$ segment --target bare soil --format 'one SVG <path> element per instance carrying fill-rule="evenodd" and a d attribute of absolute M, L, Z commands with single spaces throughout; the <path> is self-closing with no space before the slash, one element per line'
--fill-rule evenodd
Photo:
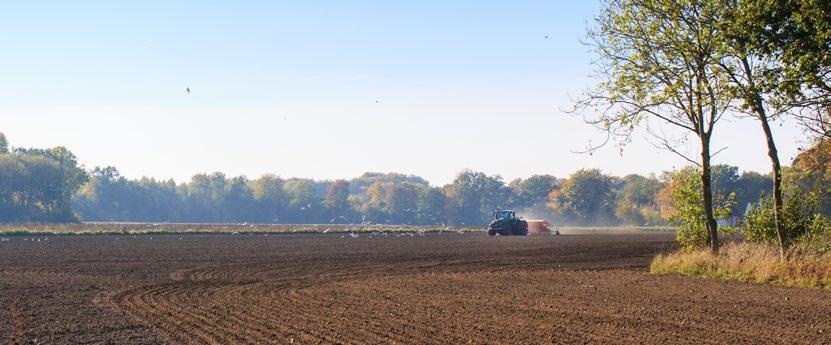
<path fill-rule="evenodd" d="M 812 344 L 831 343 L 831 294 L 825 291 L 650 274 L 646 271 L 653 254 L 674 249 L 672 233 L 632 233 L 490 238 L 481 234 L 376 235 L 353 238 L 347 234 L 305 235 L 183 235 L 8 237 L 0 243 L 0 343 L 31 343 L 68 344 L 89 343 L 148 344 L 171 343 L 385 343 L 653 343 L 753 343 Z"/>

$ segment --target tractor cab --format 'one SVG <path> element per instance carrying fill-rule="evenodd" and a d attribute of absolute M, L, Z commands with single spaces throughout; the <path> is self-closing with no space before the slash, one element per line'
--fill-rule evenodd
<path fill-rule="evenodd" d="M 508 210 L 496 210 L 498 211 L 493 211 L 493 219 L 496 220 L 508 220 L 517 219 L 515 212 L 516 211 Z"/>

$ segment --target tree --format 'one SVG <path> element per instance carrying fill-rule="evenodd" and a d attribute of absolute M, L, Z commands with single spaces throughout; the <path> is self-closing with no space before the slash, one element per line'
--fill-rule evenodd
<path fill-rule="evenodd" d="M 25 221 L 28 217 L 23 209 L 21 202 L 23 198 L 24 189 L 27 185 L 28 173 L 26 167 L 18 156 L 11 154 L 0 154 L 0 223 L 5 223 L 17 221 Z"/>
<path fill-rule="evenodd" d="M 71 200 L 77 190 L 87 181 L 88 177 L 85 171 L 78 164 L 76 156 L 69 150 L 61 146 L 48 149 L 28 148 L 30 149 L 19 148 L 15 149 L 15 154 L 25 157 L 42 157 L 57 163 L 61 171 L 62 178 L 60 189 L 60 212 L 64 214 L 64 218 L 67 220 L 76 218 L 71 209 Z"/>
<path fill-rule="evenodd" d="M 246 221 L 252 221 L 255 216 L 255 200 L 253 195 L 253 191 L 249 184 L 248 180 L 243 176 L 231 178 L 228 182 L 227 191 L 223 201 L 222 207 L 228 218 L 227 219 L 237 222 Z"/>
<path fill-rule="evenodd" d="M 736 110 L 741 113 L 753 117 L 759 122 L 764 135 L 773 178 L 773 207 L 774 221 L 781 255 L 784 259 L 786 247 L 786 236 L 782 221 L 782 169 L 770 122 L 775 119 L 788 108 L 770 105 L 770 99 L 778 95 L 792 94 L 782 72 L 786 70 L 782 60 L 777 58 L 769 49 L 763 35 L 770 22 L 762 19 L 758 16 L 769 6 L 778 7 L 767 1 L 744 1 L 732 0 L 715 2 L 722 5 L 723 9 L 717 12 L 718 18 L 720 38 L 723 54 L 719 63 L 730 82 L 729 87 L 732 97 L 739 101 Z"/>
<path fill-rule="evenodd" d="M 350 222 L 352 218 L 352 211 L 348 200 L 349 196 L 349 182 L 345 180 L 337 180 L 327 186 L 323 203 L 324 207 L 326 207 L 330 214 L 331 219 L 330 222 L 345 223 Z"/>
<path fill-rule="evenodd" d="M 140 208 L 140 213 L 136 216 L 139 221 L 169 222 L 180 219 L 185 210 L 181 209 L 183 204 L 181 196 L 178 194 L 176 182 L 172 179 L 164 180 L 157 180 L 153 178 L 142 177 L 141 179 L 133 181 L 136 189 L 141 191 L 144 195 L 143 200 L 147 200 L 147 206 Z"/>
<path fill-rule="evenodd" d="M 758 202 L 763 195 L 770 195 L 772 190 L 772 177 L 769 175 L 765 175 L 755 172 L 743 172 L 739 180 L 739 187 L 736 191 L 736 214 L 740 213 L 743 214 L 748 210 L 748 205 Z"/>
<path fill-rule="evenodd" d="M 731 193 L 737 193 L 741 188 L 741 177 L 739 173 L 738 167 L 724 164 L 720 164 L 712 166 L 712 182 L 713 194 L 715 197 L 728 195 Z"/>
<path fill-rule="evenodd" d="M 369 197 L 368 206 L 375 209 L 380 210 L 385 210 L 386 208 L 385 197 L 386 193 L 384 183 L 381 181 L 376 181 L 369 186 L 366 191 Z"/>
<path fill-rule="evenodd" d="M 73 153 L 64 147 L 57 147 L 49 149 L 29 148 L 16 148 L 13 153 L 27 169 L 28 181 L 19 195 L 25 207 L 25 212 L 32 221 L 46 221 L 50 222 L 77 221 L 77 218 L 72 209 L 72 198 L 80 187 L 86 182 L 88 177 L 86 173 L 77 163 L 77 159 Z"/>
<path fill-rule="evenodd" d="M 445 212 L 445 208 L 447 201 L 444 191 L 440 188 L 425 186 L 418 186 L 418 196 L 417 205 L 418 213 L 416 218 L 419 224 L 441 224 L 445 222 L 446 217 Z"/>
<path fill-rule="evenodd" d="M 515 207 L 520 207 L 527 208 L 539 204 L 545 204 L 551 191 L 559 187 L 559 182 L 556 177 L 549 175 L 533 175 L 526 179 L 517 179 L 511 182 L 509 186 L 518 199 L 513 203 Z"/>
<path fill-rule="evenodd" d="M 61 168 L 60 163 L 40 155 L 28 155 L 21 158 L 27 172 L 26 183 L 20 196 L 29 221 L 56 222 L 75 220 L 68 200 L 63 199 L 65 192 L 65 170 Z"/>
<path fill-rule="evenodd" d="M 349 182 L 345 180 L 336 180 L 327 187 L 324 201 L 324 205 L 328 208 L 332 209 L 341 210 L 348 208 L 347 200 L 349 195 Z"/>
<path fill-rule="evenodd" d="M 6 138 L 4 134 L 1 131 L 0 133 L 0 154 L 8 153 L 9 151 L 8 143 Z"/>
<path fill-rule="evenodd" d="M 822 138 L 831 137 L 831 80 L 831 31 L 831 4 L 827 1 L 797 0 L 746 0 L 739 3 L 739 14 L 744 30 L 739 31 L 747 40 L 749 48 L 777 64 L 772 84 L 774 95 L 774 104 L 795 109 L 792 113 L 811 132 Z"/>
<path fill-rule="evenodd" d="M 418 191 L 415 185 L 406 182 L 399 184 L 394 184 L 385 189 L 385 201 L 387 212 L 389 213 L 391 222 L 398 224 L 404 224 L 411 223 L 417 214 Z"/>
<path fill-rule="evenodd" d="M 199 174 L 192 176 L 190 183 L 185 185 L 184 198 L 186 202 L 187 212 L 186 221 L 213 222 L 223 222 L 226 218 L 226 212 L 221 208 L 227 191 L 227 180 L 224 174 L 218 172 L 211 174 Z"/>
<path fill-rule="evenodd" d="M 612 179 L 597 169 L 582 169 L 572 174 L 560 190 L 556 190 L 551 195 L 549 206 L 562 214 L 567 218 L 571 218 L 579 224 L 584 225 L 606 225 L 613 224 L 615 220 L 613 213 L 614 197 L 612 186 Z"/>
<path fill-rule="evenodd" d="M 307 179 L 301 179 L 296 178 L 287 180 L 284 184 L 284 189 L 288 195 L 289 199 L 289 209 L 292 211 L 287 215 L 290 221 L 299 223 L 308 222 L 318 222 L 322 221 L 322 201 L 316 192 L 314 181 Z"/>
<path fill-rule="evenodd" d="M 251 182 L 252 189 L 254 198 L 257 203 L 258 214 L 256 219 L 261 222 L 272 223 L 279 223 L 283 217 L 288 206 L 289 200 L 288 194 L 283 188 L 284 181 L 275 175 L 267 174 Z"/>
<path fill-rule="evenodd" d="M 425 186 L 429 185 L 427 181 L 420 177 L 413 175 L 409 175 L 397 173 L 387 173 L 367 172 L 362 175 L 349 181 L 350 183 L 350 194 L 363 194 L 373 183 L 380 182 L 382 185 L 387 184 L 397 184 L 407 182 L 416 185 L 421 185 Z"/>
<path fill-rule="evenodd" d="M 505 185 L 500 176 L 489 176 L 483 173 L 466 170 L 457 175 L 455 180 L 445 188 L 448 204 L 449 219 L 451 223 L 461 225 L 478 225 L 485 224 L 489 219 L 492 211 L 506 206 L 511 196 L 511 191 Z"/>
<path fill-rule="evenodd" d="M 88 183 L 83 187 L 79 193 L 79 197 L 85 201 L 84 206 L 78 209 L 84 219 L 91 220 L 119 221 L 134 221 L 129 214 L 130 210 L 124 206 L 129 206 L 126 199 L 134 199 L 133 195 L 127 195 L 127 180 L 123 178 L 115 167 L 96 167 L 89 174 L 90 177 Z"/>
<path fill-rule="evenodd" d="M 815 145 L 799 154 L 794 160 L 792 169 L 786 173 L 787 184 L 789 188 L 801 191 L 805 193 L 814 193 L 820 197 L 820 208 L 823 214 L 827 216 L 831 216 L 831 186 L 831 141 L 825 140 L 820 140 Z"/>
<path fill-rule="evenodd" d="M 32 149 L 26 150 L 17 150 L 13 153 L 6 153 L 0 154 L 0 222 L 76 222 L 77 218 L 72 209 L 72 197 L 77 191 L 79 187 L 79 182 L 86 178 L 86 174 L 76 174 L 79 169 L 74 161 L 74 157 L 69 151 Z M 46 155 L 55 152 L 61 154 L 65 161 L 59 161 L 52 156 Z"/>
<path fill-rule="evenodd" d="M 731 100 L 727 92 L 727 80 L 717 64 L 720 60 L 720 47 L 714 21 L 720 8 L 715 2 L 687 0 L 679 1 L 657 0 L 604 0 L 601 12 L 596 18 L 597 26 L 587 34 L 597 56 L 598 73 L 603 79 L 576 104 L 575 111 L 586 114 L 586 122 L 599 128 L 607 134 L 607 142 L 614 139 L 622 146 L 629 142 L 636 129 L 644 125 L 649 133 L 660 141 L 662 147 L 701 167 L 702 199 L 711 250 L 718 252 L 718 232 L 713 210 L 710 161 L 713 154 L 710 145 L 715 126 L 727 109 Z M 655 122 L 698 138 L 701 158 L 693 159 L 676 149 L 676 144 L 670 136 L 651 129 Z"/>
<path fill-rule="evenodd" d="M 632 174 L 623 178 L 622 183 L 622 188 L 617 192 L 615 211 L 615 216 L 621 221 L 627 224 L 634 225 L 655 225 L 659 223 L 656 196 L 663 186 L 661 182 L 655 177 L 646 177 L 636 174 Z"/>
<path fill-rule="evenodd" d="M 186 214 L 184 197 L 178 193 L 176 183 L 172 180 L 163 181 L 145 177 L 135 180 L 124 178 L 115 167 L 97 167 L 88 173 L 90 179 L 75 195 L 73 199 L 73 208 L 83 220 L 92 221 L 166 222 L 173 221 L 181 221 Z"/>

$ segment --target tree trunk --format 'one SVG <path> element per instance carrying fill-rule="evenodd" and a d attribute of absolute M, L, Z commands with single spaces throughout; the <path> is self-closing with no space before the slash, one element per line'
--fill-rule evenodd
<path fill-rule="evenodd" d="M 751 67 L 747 57 L 742 57 L 742 63 L 752 94 L 753 103 L 752 108 L 756 113 L 756 117 L 760 121 L 765 137 L 768 150 L 768 155 L 771 161 L 773 173 L 774 220 L 780 252 L 780 257 L 784 260 L 787 244 L 787 240 L 784 228 L 782 215 L 783 201 L 781 183 L 782 179 L 781 166 L 778 153 L 769 123 L 763 100 L 756 87 Z"/>
<path fill-rule="evenodd" d="M 704 209 L 706 226 L 708 234 L 708 243 L 713 254 L 718 254 L 719 250 L 718 231 L 718 226 L 714 216 L 713 203 L 713 197 L 711 181 L 710 146 L 710 139 L 708 135 L 701 135 L 702 150 L 701 155 L 702 174 L 701 172 L 702 187 L 703 205 Z"/>
<path fill-rule="evenodd" d="M 781 186 L 782 177 L 781 170 L 781 165 L 779 160 L 778 153 L 766 113 L 761 104 L 757 104 L 757 112 L 758 118 L 762 126 L 765 136 L 768 149 L 768 154 L 772 164 L 773 176 L 774 219 L 778 242 L 780 249 L 780 255 L 784 260 L 787 244 L 787 240 L 783 225 L 782 213 L 783 201 Z"/>

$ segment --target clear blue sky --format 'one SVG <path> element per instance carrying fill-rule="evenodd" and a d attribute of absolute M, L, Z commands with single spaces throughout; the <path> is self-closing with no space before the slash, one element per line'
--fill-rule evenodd
<path fill-rule="evenodd" d="M 435 184 L 449 183 L 458 171 L 467 168 L 501 175 L 507 179 L 545 172 L 563 177 L 580 168 L 596 167 L 613 174 L 660 172 L 684 165 L 684 161 L 637 139 L 621 156 L 613 147 L 592 156 L 574 153 L 601 136 L 576 118 L 562 113 L 591 81 L 590 54 L 579 42 L 598 5 L 590 1 L 423 1 L 146 1 L 138 2 L 104 1 L 21 1 L 4 4 L 0 17 L 0 127 L 14 146 L 68 146 L 87 167 L 114 165 L 129 177 L 151 176 L 186 181 L 193 173 L 218 171 L 252 177 L 271 172 L 285 177 L 348 178 L 366 171 L 394 171 L 421 175 Z M 716 133 L 716 147 L 729 147 L 715 159 L 747 170 L 769 169 L 757 123 L 737 119 Z M 791 159 L 799 142 L 800 132 L 789 123 L 777 128 L 783 159 Z"/>

